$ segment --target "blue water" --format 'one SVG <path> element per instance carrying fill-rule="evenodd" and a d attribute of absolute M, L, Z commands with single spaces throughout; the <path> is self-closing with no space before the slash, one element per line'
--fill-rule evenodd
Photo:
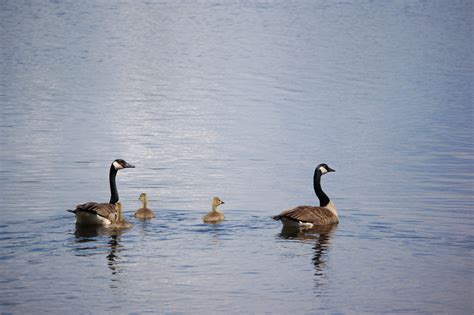
<path fill-rule="evenodd" d="M 248 1 L 5 1 L 0 2 L 0 311 L 4 313 L 289 313 L 415 313 L 473 314 L 474 247 L 473 46 L 473 5 L 471 1 Z M 323 177 L 323 188 L 338 208 L 341 223 L 334 228 L 287 235 L 281 231 L 281 223 L 271 220 L 271 216 L 300 204 L 318 204 L 311 185 L 314 167 L 324 161 L 337 171 Z M 118 173 L 117 184 L 126 217 L 135 227 L 120 234 L 103 228 L 77 229 L 72 215 L 65 211 L 82 202 L 109 200 L 108 169 L 114 158 L 122 158 L 137 166 Z M 200 219 L 209 209 L 213 195 L 224 200 L 225 221 L 217 225 L 204 225 Z M 157 218 L 144 224 L 130 217 L 140 204 L 137 198 L 144 191 Z"/>

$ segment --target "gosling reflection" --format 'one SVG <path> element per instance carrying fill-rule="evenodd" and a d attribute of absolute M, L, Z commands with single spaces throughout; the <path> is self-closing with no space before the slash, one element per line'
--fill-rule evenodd
<path fill-rule="evenodd" d="M 330 225 L 324 226 L 315 227 L 311 229 L 303 230 L 296 228 L 287 228 L 283 227 L 281 232 L 280 237 L 287 239 L 294 239 L 307 241 L 308 240 L 316 240 L 313 247 L 314 253 L 312 260 L 315 268 L 315 276 L 320 277 L 324 276 L 324 269 L 327 257 L 327 252 L 329 248 L 332 235 L 336 229 L 337 225 Z"/>

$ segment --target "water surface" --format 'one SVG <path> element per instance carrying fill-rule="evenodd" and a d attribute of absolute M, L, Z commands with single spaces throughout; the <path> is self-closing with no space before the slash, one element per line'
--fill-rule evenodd
<path fill-rule="evenodd" d="M 172 1 L 6 1 L 0 3 L 0 192 L 0 311 L 7 313 L 299 313 L 429 313 L 472 314 L 473 308 L 473 124 L 472 3 L 468 1 L 398 1 L 388 2 L 270 1 L 266 2 Z M 324 161 L 337 171 L 323 177 L 323 187 L 338 207 L 341 223 L 336 227 L 304 233 L 286 233 L 270 216 L 300 204 L 318 204 L 311 185 L 314 167 Z M 72 215 L 65 211 L 82 202 L 109 200 L 108 169 L 114 158 L 123 158 L 137 167 L 119 172 L 117 185 L 127 218 L 134 223 L 133 229 L 118 234 L 103 228 L 76 228 Z M 225 201 L 226 222 L 205 226 L 200 219 L 209 209 L 213 195 Z M 145 223 L 132 219 L 141 192 L 147 192 L 158 218 Z"/>

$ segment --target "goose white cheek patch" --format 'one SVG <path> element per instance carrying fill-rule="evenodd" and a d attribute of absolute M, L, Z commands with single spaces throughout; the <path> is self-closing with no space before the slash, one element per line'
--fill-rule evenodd
<path fill-rule="evenodd" d="M 118 170 L 119 169 L 123 169 L 123 166 L 121 164 L 116 161 L 114 161 L 113 164 L 114 168 Z"/>

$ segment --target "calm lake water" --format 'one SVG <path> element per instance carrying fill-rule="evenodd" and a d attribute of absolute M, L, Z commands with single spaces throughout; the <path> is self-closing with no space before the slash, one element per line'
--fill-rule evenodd
<path fill-rule="evenodd" d="M 293 313 L 425 313 L 472 314 L 474 267 L 473 28 L 473 2 L 467 1 L 5 1 L 0 1 L 0 313 Z M 301 204 L 318 204 L 311 185 L 314 167 L 324 161 L 337 171 L 323 177 L 323 187 L 338 207 L 341 224 L 331 229 L 289 235 L 281 232 L 281 224 L 270 219 L 275 214 Z M 102 228 L 76 229 L 73 215 L 64 211 L 86 201 L 109 201 L 108 171 L 111 161 L 121 157 L 137 167 L 118 172 L 117 183 L 125 214 L 135 227 L 117 234 Z M 200 219 L 210 208 L 213 195 L 225 201 L 226 222 L 205 226 Z M 140 192 L 146 192 L 157 218 L 145 223 L 133 220 Z"/>

